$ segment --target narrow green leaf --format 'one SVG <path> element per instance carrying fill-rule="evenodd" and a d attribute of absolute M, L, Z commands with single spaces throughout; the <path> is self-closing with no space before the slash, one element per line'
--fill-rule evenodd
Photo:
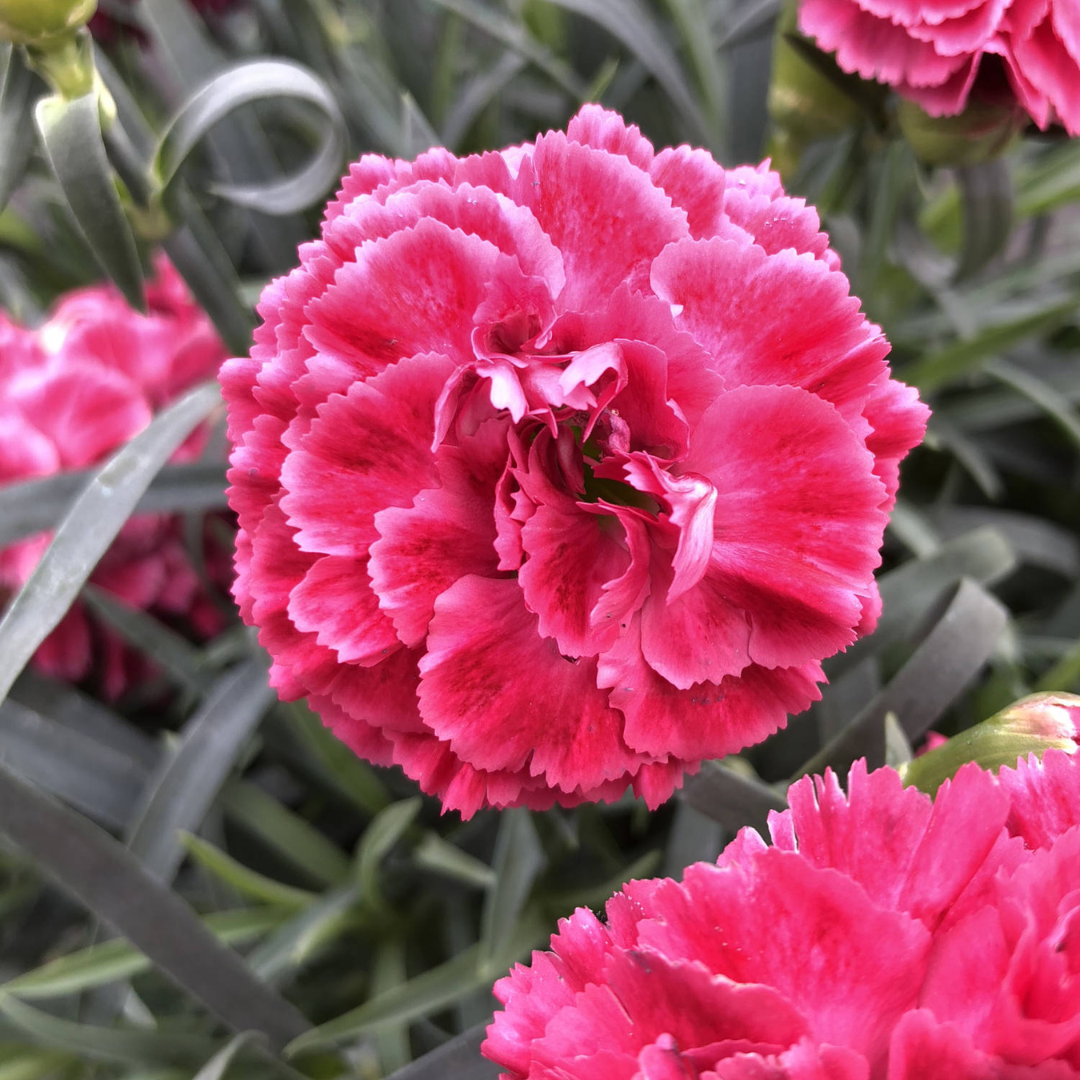
<path fill-rule="evenodd" d="M 581 906 L 602 909 L 608 900 L 629 881 L 655 876 L 663 860 L 662 852 L 654 848 L 628 865 L 621 867 L 617 873 L 598 884 L 554 894 L 547 894 L 542 897 L 542 906 L 557 918 Z"/>
<path fill-rule="evenodd" d="M 492 887 L 496 879 L 495 871 L 484 862 L 470 855 L 432 831 L 428 831 L 413 853 L 414 861 L 422 868 L 475 888 L 486 889 Z"/>
<path fill-rule="evenodd" d="M 0 993 L 8 993 L 26 1000 L 45 999 L 69 995 L 130 978 L 152 968 L 151 961 L 126 941 L 114 939 L 63 956 L 1 984 Z M 285 907 L 261 906 L 213 913 L 201 919 L 205 928 L 224 944 L 236 946 L 249 943 L 265 935 L 279 926 L 289 917 L 290 909 Z"/>
<path fill-rule="evenodd" d="M 0 490 L 0 547 L 57 526 L 75 499 L 94 474 L 94 470 L 76 470 L 9 485 Z M 171 513 L 202 512 L 227 507 L 225 467 L 218 464 L 197 464 L 166 465 L 154 479 L 136 506 L 135 513 Z"/>
<path fill-rule="evenodd" d="M 899 540 L 919 559 L 925 559 L 934 555 L 940 546 L 940 540 L 928 517 L 924 511 L 903 499 L 898 499 L 894 507 L 887 527 L 892 536 Z"/>
<path fill-rule="evenodd" d="M 252 660 L 219 677 L 203 705 L 185 726 L 176 752 L 168 757 L 146 788 L 143 804 L 126 835 L 127 846 L 151 873 L 163 881 L 171 881 L 185 853 L 180 831 L 193 832 L 199 827 L 249 736 L 276 696 L 268 684 L 265 669 L 260 661 Z"/>
<path fill-rule="evenodd" d="M 477 28 L 499 41 L 535 65 L 561 87 L 576 101 L 582 100 L 585 94 L 585 85 L 572 69 L 532 37 L 523 23 L 512 21 L 478 0 L 432 0 L 439 6 L 457 14 Z"/>
<path fill-rule="evenodd" d="M 710 127 L 686 81 L 678 60 L 669 45 L 661 27 L 648 9 L 638 0 L 550 0 L 559 6 L 594 20 L 624 45 L 652 74 L 670 98 L 680 115 L 692 124 L 699 136 L 713 149 L 720 152 L 720 133 Z"/>
<path fill-rule="evenodd" d="M 245 866 L 212 844 L 189 833 L 182 833 L 181 840 L 188 854 L 202 867 L 241 895 L 268 904 L 287 909 L 305 909 L 318 898 L 317 894 L 276 881 Z"/>
<path fill-rule="evenodd" d="M 1080 681 L 1080 638 L 1038 679 L 1033 688 L 1039 691 L 1074 691 Z"/>
<path fill-rule="evenodd" d="M 940 605 L 945 608 L 908 661 L 878 695 L 840 733 L 799 770 L 798 775 L 823 772 L 829 766 L 843 777 L 856 758 L 865 757 L 871 770 L 885 763 L 885 722 L 887 714 L 893 712 L 909 742 L 915 742 L 948 707 L 991 656 L 1007 623 L 1008 613 L 998 601 L 970 579 L 963 579 L 958 586 L 945 592 Z"/>
<path fill-rule="evenodd" d="M 482 963 L 479 944 L 466 949 L 453 958 L 364 1003 L 359 1007 L 300 1036 L 286 1049 L 290 1055 L 314 1048 L 330 1046 L 390 1026 L 415 1020 L 453 1004 L 503 974 L 514 961 L 541 942 L 551 932 L 549 923 L 537 913 L 530 912 L 520 919 L 513 938 L 504 944 L 503 950 Z"/>
<path fill-rule="evenodd" d="M 13 1023 L 35 1044 L 51 1049 L 72 1053 L 89 1060 L 137 1066 L 154 1065 L 169 1065 L 195 1068 L 215 1052 L 216 1044 L 207 1037 L 188 1033 L 125 1030 L 87 1025 L 59 1018 L 25 1004 L 5 993 L 0 993 L 0 1013 Z"/>
<path fill-rule="evenodd" d="M 496 1080 L 500 1072 L 500 1067 L 480 1054 L 480 1047 L 486 1036 L 487 1020 L 451 1040 L 402 1069 L 392 1074 L 387 1080 Z"/>
<path fill-rule="evenodd" d="M 973 530 L 988 527 L 996 531 L 1014 552 L 1017 561 L 1023 565 L 1036 566 L 1055 572 L 1066 578 L 1075 578 L 1080 571 L 1080 540 L 1074 532 L 1036 515 L 991 507 L 942 505 L 931 510 L 931 518 L 943 536 L 953 537 L 971 534 Z"/>
<path fill-rule="evenodd" d="M 725 72 L 720 53 L 715 44 L 703 0 L 665 0 L 695 73 L 709 127 L 717 150 L 721 147 L 726 125 Z"/>
<path fill-rule="evenodd" d="M 209 316 L 224 341 L 234 355 L 242 355 L 249 350 L 255 321 L 251 306 L 244 301 L 239 277 L 217 234 L 193 195 L 178 182 L 174 194 L 176 210 L 183 225 L 163 241 L 163 247 L 195 298 Z"/>
<path fill-rule="evenodd" d="M 324 82 L 301 65 L 285 60 L 261 60 L 239 63 L 214 76 L 187 99 L 163 130 L 151 167 L 163 188 L 168 189 L 183 162 L 214 126 L 240 106 L 261 100 L 280 97 L 307 102 L 321 110 L 325 123 L 321 144 L 310 162 L 294 176 L 257 185 L 213 184 L 210 191 L 232 202 L 265 213 L 287 215 L 310 206 L 339 178 L 345 143 L 345 123 L 335 99 Z"/>
<path fill-rule="evenodd" d="M 31 108 L 32 77 L 20 48 L 11 45 L 7 51 L 7 60 L 2 84 L 0 84 L 0 213 L 4 210 L 11 196 L 22 181 L 34 147 L 35 133 Z"/>
<path fill-rule="evenodd" d="M 313 826 L 255 785 L 234 780 L 226 787 L 223 801 L 227 812 L 253 834 L 259 837 L 314 881 L 324 886 L 345 884 L 350 875 L 350 863 L 344 853 Z"/>
<path fill-rule="evenodd" d="M 142 0 L 136 5 L 125 5 L 125 11 L 136 17 L 152 45 L 153 55 L 161 64 L 170 86 L 183 90 L 199 86 L 220 73 L 229 65 L 229 58 L 212 37 L 204 20 L 187 0 Z M 215 130 L 207 134 L 205 143 L 214 176 L 243 184 L 260 181 L 279 172 L 279 164 L 257 116 L 249 114 L 226 117 Z M 308 230 L 299 214 L 285 217 L 251 212 L 240 222 L 258 264 L 277 271 L 294 265 L 297 245 L 308 238 Z M 188 255 L 186 251 L 174 252 L 172 238 L 166 245 L 173 260 L 219 328 L 223 325 L 219 319 L 233 302 L 231 280 L 227 274 L 221 279 L 230 283 L 229 292 L 214 304 L 197 290 L 177 254 Z M 177 206 L 178 220 L 186 223 L 182 233 L 190 229 L 205 253 L 211 244 L 203 229 L 205 219 L 187 191 L 188 198 Z M 222 333 L 234 353 L 246 352 L 246 344 L 235 345 L 230 334 Z"/>
<path fill-rule="evenodd" d="M 219 943 L 178 895 L 160 884 L 122 845 L 96 826 L 37 791 L 0 765 L 0 832 L 66 890 L 148 956 L 156 966 L 234 1030 L 263 1030 L 275 1047 L 301 1033 L 308 1025 L 296 1009 L 259 982 L 236 954 Z M 198 1055 L 201 1062 L 212 1050 Z"/>
<path fill-rule="evenodd" d="M 952 422 L 948 413 L 939 410 L 933 415 L 928 432 L 928 442 L 938 443 L 950 452 L 976 482 L 988 499 L 996 502 L 1004 493 L 1004 482 L 992 462 L 978 445 L 959 426 Z"/>
<path fill-rule="evenodd" d="M 886 766 L 892 768 L 899 768 L 913 759 L 913 749 L 895 713 L 890 711 L 885 714 L 884 724 L 885 762 Z"/>
<path fill-rule="evenodd" d="M 356 858 L 356 875 L 360 888 L 361 899 L 378 911 L 389 913 L 389 908 L 383 895 L 379 879 L 381 862 L 409 828 L 421 809 L 422 800 L 417 796 L 390 805 L 378 814 L 365 830 L 357 849 Z"/>
<path fill-rule="evenodd" d="M 878 162 L 878 172 L 872 202 L 872 209 L 869 225 L 864 235 L 858 266 L 859 281 L 863 296 L 876 293 L 889 250 L 889 243 L 893 235 L 901 201 L 914 174 L 914 160 L 909 147 L 903 139 L 895 139 Z"/>
<path fill-rule="evenodd" d="M 1076 314 L 1077 299 L 1072 297 L 1065 301 L 1057 301 L 1046 307 L 1013 320 L 992 325 L 970 338 L 946 347 L 905 367 L 900 373 L 905 382 L 916 386 L 925 393 L 930 393 L 959 379 L 980 368 L 988 359 L 1029 338 L 1049 331 L 1061 325 Z"/>
<path fill-rule="evenodd" d="M 1000 533 L 990 527 L 982 527 L 941 545 L 940 549 L 929 558 L 910 561 L 881 577 L 879 583 L 883 606 L 883 612 L 875 633 L 859 641 L 827 662 L 827 671 L 831 680 L 856 666 L 865 659 L 910 637 L 943 591 L 967 577 L 983 585 L 990 585 L 1005 578 L 1017 565 L 1016 555 Z"/>
<path fill-rule="evenodd" d="M 1017 213 L 1021 216 L 1036 216 L 1049 213 L 1062 206 L 1080 199 L 1080 146 L 1074 141 L 1069 141 L 1042 157 L 1032 169 L 1020 177 L 1017 184 Z"/>
<path fill-rule="evenodd" d="M 991 362 L 985 366 L 986 372 L 1026 397 L 1049 415 L 1055 421 L 1076 447 L 1080 448 L 1080 419 L 1069 401 L 1035 374 L 1007 361 L 999 359 Z"/>
<path fill-rule="evenodd" d="M 80 596 L 88 609 L 114 630 L 131 646 L 155 662 L 177 686 L 191 694 L 198 695 L 204 688 L 208 674 L 201 651 L 188 640 L 146 612 L 128 605 L 112 594 L 87 582 Z"/>
<path fill-rule="evenodd" d="M 526 65 L 525 59 L 512 50 L 507 50 L 493 66 L 475 76 L 466 86 L 449 111 L 442 126 L 441 137 L 446 147 L 456 147 L 482 112 Z"/>
<path fill-rule="evenodd" d="M 359 892 L 352 884 L 329 891 L 283 924 L 248 957 L 249 967 L 265 982 L 276 985 L 295 969 L 301 966 L 316 953 L 321 946 L 335 939 L 343 929 L 358 922 L 356 908 Z"/>
<path fill-rule="evenodd" d="M 505 943 L 513 937 L 516 925 L 537 879 L 546 867 L 547 858 L 528 809 L 518 808 L 504 811 L 498 834 L 493 862 L 495 881 L 487 896 L 481 922 L 480 961 L 484 963 L 503 950 Z"/>
<path fill-rule="evenodd" d="M 717 49 L 729 49 L 737 45 L 772 32 L 781 10 L 783 0 L 750 0 L 750 2 L 737 5 L 736 14 L 725 27 L 716 44 Z"/>
<path fill-rule="evenodd" d="M 258 1035 L 253 1032 L 241 1032 L 235 1036 L 203 1065 L 195 1075 L 193 1080 L 222 1080 L 238 1053 Z"/>
<path fill-rule="evenodd" d="M 695 862 L 702 861 L 714 862 L 722 850 L 725 831 L 717 821 L 695 809 L 687 799 L 679 799 L 676 804 L 674 821 L 668 836 L 662 873 L 664 877 L 680 878 L 685 868 Z"/>
<path fill-rule="evenodd" d="M 143 731 L 99 702 L 65 684 L 48 679 L 32 671 L 27 671 L 20 676 L 11 692 L 11 699 L 43 716 L 71 733 L 79 733 L 110 751 L 138 766 L 142 777 L 157 764 L 161 753 L 158 744 Z"/>
<path fill-rule="evenodd" d="M 747 825 L 763 828 L 771 811 L 782 811 L 788 806 L 785 799 L 753 774 L 753 770 L 739 759 L 732 759 L 727 765 L 717 762 L 705 762 L 697 776 L 688 777 L 680 796 L 697 811 L 733 832 Z"/>
<path fill-rule="evenodd" d="M 390 804 L 390 797 L 381 781 L 372 768 L 339 740 L 303 701 L 286 705 L 294 729 L 316 763 L 325 774 L 328 781 L 339 794 L 366 814 L 374 816 Z"/>
<path fill-rule="evenodd" d="M 141 433 L 119 450 L 98 470 L 58 529 L 51 544 L 24 587 L 12 601 L 0 625 L 0 701 L 6 696 L 12 684 L 44 639 L 53 631 L 78 595 L 97 562 L 106 551 L 158 471 L 177 448 L 219 401 L 218 385 L 210 382 L 195 389 L 162 413 Z"/>
<path fill-rule="evenodd" d="M 378 996 L 396 989 L 406 982 L 407 977 L 404 945 L 400 940 L 388 939 L 377 947 L 372 984 L 373 995 Z M 376 1035 L 380 1062 L 385 1074 L 393 1072 L 407 1064 L 411 1059 L 408 1027 L 405 1023 L 384 1026 Z"/>
<path fill-rule="evenodd" d="M 133 307 L 145 311 L 142 272 L 134 237 L 122 207 L 102 138 L 97 91 L 70 100 L 54 95 L 39 100 L 35 111 L 37 123 L 49 161 L 76 224 L 102 268 L 112 279 Z"/>
<path fill-rule="evenodd" d="M 127 822 L 148 776 L 148 770 L 144 762 L 104 744 L 90 732 L 62 724 L 10 697 L 0 707 L 0 757 L 20 774 L 106 826 L 119 829 Z"/>

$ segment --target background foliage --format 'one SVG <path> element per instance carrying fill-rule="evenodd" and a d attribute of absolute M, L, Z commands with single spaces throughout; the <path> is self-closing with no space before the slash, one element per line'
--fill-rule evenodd
<path fill-rule="evenodd" d="M 96 55 L 119 118 L 102 132 L 96 94 L 54 99 L 18 50 L 6 52 L 0 112 L 0 254 L 0 302 L 19 319 L 36 322 L 59 293 L 109 273 L 135 301 L 150 247 L 162 243 L 233 349 L 245 352 L 261 285 L 292 266 L 347 159 L 369 150 L 409 158 L 437 143 L 463 153 L 519 142 L 565 122 L 586 99 L 620 110 L 658 144 L 703 144 L 726 165 L 758 160 L 769 143 L 790 189 L 817 204 L 857 293 L 893 342 L 892 364 L 935 408 L 926 444 L 910 458 L 886 545 L 880 630 L 831 662 L 823 701 L 745 757 L 709 764 L 679 799 L 651 814 L 635 800 L 543 814 L 484 812 L 462 825 L 395 772 L 371 769 L 336 742 L 302 704 L 281 705 L 267 686 L 263 656 L 239 621 L 205 648 L 85 587 L 88 572 L 135 507 L 183 513 L 197 537 L 206 514 L 225 530 L 221 459 L 163 468 L 173 449 L 204 417 L 223 423 L 214 387 L 199 388 L 100 469 L 0 490 L 0 542 L 59 526 L 53 547 L 0 626 L 0 1003 L 0 1080 L 96 1076 L 150 1080 L 231 1075 L 384 1076 L 420 1058 L 404 1076 L 494 1076 L 474 1050 L 493 1005 L 489 985 L 578 905 L 599 906 L 622 882 L 714 857 L 733 830 L 782 806 L 790 777 L 866 754 L 874 764 L 904 761 L 928 728 L 955 733 L 1032 689 L 1076 689 L 1080 679 L 1080 415 L 1080 145 L 1029 130 L 999 158 L 952 169 L 919 163 L 892 103 L 783 34 L 791 19 L 771 0 L 261 0 L 198 16 L 185 0 L 99 0 L 117 22 Z M 107 707 L 92 695 L 22 671 L 37 645 L 79 594 L 159 666 L 160 687 Z"/>

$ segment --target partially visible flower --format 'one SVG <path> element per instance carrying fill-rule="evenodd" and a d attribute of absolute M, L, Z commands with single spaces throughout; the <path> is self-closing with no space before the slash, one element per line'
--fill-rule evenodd
<path fill-rule="evenodd" d="M 799 27 L 825 50 L 835 51 L 838 63 L 846 71 L 889 84 L 934 117 L 961 113 L 980 78 L 996 83 L 993 67 L 1003 64 L 1014 96 L 1041 129 L 1058 120 L 1073 135 L 1080 135 L 1080 7 L 1073 0 L 807 0 L 800 0 Z"/>
<path fill-rule="evenodd" d="M 922 437 L 927 414 L 914 391 L 890 378 L 885 338 L 863 315 L 813 210 L 787 195 L 768 168 L 723 170 L 704 150 L 655 148 L 617 115 L 586 105 L 567 127 L 517 148 L 459 159 L 439 148 L 410 163 L 368 155 L 355 164 L 327 213 L 321 238 L 301 250 L 301 266 L 265 290 L 254 350 L 221 370 L 233 441 L 231 502 L 240 519 L 235 597 L 274 659 L 271 680 L 284 697 L 306 696 L 340 737 L 373 762 L 398 763 L 451 810 L 616 798 L 630 784 L 654 806 L 670 795 L 686 770 L 765 738 L 817 697 L 821 661 L 872 628 L 881 606 L 873 576 L 902 458 Z"/>
<path fill-rule="evenodd" d="M 1015 764 L 1018 759 L 1032 753 L 1040 754 L 1052 748 L 1075 753 L 1080 743 L 1080 696 L 1059 692 L 1043 692 L 1030 695 L 1013 703 L 986 720 L 947 740 L 933 732 L 928 735 L 926 748 L 911 762 L 901 768 L 904 781 L 932 795 L 946 778 L 953 775 L 964 762 L 974 761 L 983 767 L 993 769 Z"/>
<path fill-rule="evenodd" d="M 483 1050 L 511 1080 L 1059 1080 L 1080 1076 L 1080 763 L 1059 751 L 1049 751 L 1041 764 L 1033 758 L 996 778 L 970 763 L 932 799 L 902 784 L 896 772 L 853 766 L 846 799 L 833 774 L 800 780 L 790 791 L 791 809 L 769 819 L 773 845 L 744 829 L 714 865 L 699 863 L 688 868 L 681 884 L 669 879 L 631 882 L 608 902 L 606 924 L 584 908 L 560 924 L 550 952 L 537 952 L 494 987 L 506 1009 L 495 1017 Z"/>
<path fill-rule="evenodd" d="M 31 331 L 0 316 L 0 486 L 95 465 L 146 426 L 155 412 L 198 380 L 213 376 L 225 349 L 206 316 L 191 299 L 175 269 L 162 257 L 147 288 L 148 315 L 133 311 L 112 286 L 94 286 L 65 295 L 44 324 Z M 136 517 L 127 522 L 89 580 L 129 604 L 180 624 L 199 638 L 219 630 L 222 617 L 207 595 L 185 551 L 178 520 L 161 515 Z M 94 668 L 101 672 L 103 693 L 116 698 L 141 668 L 138 660 L 115 635 L 93 626 L 85 608 L 77 603 L 35 654 L 36 667 L 68 682 L 82 680 Z M 0 590 L 9 594 L 24 585 L 51 539 L 42 533 L 0 551 Z M 201 452 L 206 433 L 196 432 L 175 455 L 178 461 L 191 460 Z"/>

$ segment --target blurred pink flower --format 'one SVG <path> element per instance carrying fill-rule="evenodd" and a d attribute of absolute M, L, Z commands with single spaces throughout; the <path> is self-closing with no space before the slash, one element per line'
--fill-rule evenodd
<path fill-rule="evenodd" d="M 0 316 L 0 485 L 96 465 L 147 425 L 155 412 L 197 381 L 213 376 L 225 349 L 207 317 L 192 300 L 174 268 L 162 256 L 147 290 L 148 315 L 136 313 L 112 286 L 95 286 L 71 292 L 61 299 L 46 322 L 32 331 Z M 178 521 L 165 516 L 141 516 L 128 521 L 90 580 L 132 606 L 181 623 L 201 638 L 220 628 L 221 615 L 208 598 L 185 552 Z M 94 629 L 84 607 L 77 603 L 37 652 L 34 663 L 43 672 L 68 681 L 80 681 L 96 668 L 104 694 L 114 699 L 143 666 L 114 634 Z M 51 540 L 43 533 L 11 545 L 0 553 L 0 589 L 9 593 L 23 586 Z M 193 460 L 201 451 L 206 432 L 196 432 L 176 454 L 176 461 Z"/>
<path fill-rule="evenodd" d="M 1075 0 L 800 0 L 799 21 L 801 31 L 816 39 L 821 48 L 836 53 L 838 63 L 846 71 L 889 84 L 935 117 L 962 112 L 982 66 L 1003 63 L 1016 99 L 1042 129 L 1059 120 L 1072 135 L 1080 134 L 1080 4 Z"/>
<path fill-rule="evenodd" d="M 821 661 L 874 625 L 880 603 L 873 574 L 903 455 L 921 439 L 927 414 L 913 390 L 889 378 L 887 341 L 862 314 L 812 209 L 785 194 L 766 168 L 723 170 L 706 152 L 683 147 L 659 152 L 615 114 L 586 105 L 564 132 L 549 132 L 531 144 L 462 159 L 435 149 L 408 163 L 368 155 L 353 166 L 317 240 L 301 249 L 301 266 L 265 290 L 253 353 L 222 368 L 233 442 L 231 502 L 239 517 L 237 601 L 273 657 L 272 681 L 284 697 L 308 696 L 328 724 L 362 756 L 399 765 L 450 810 L 522 804 L 537 807 L 616 797 L 630 784 L 655 807 L 702 761 L 762 740 L 817 697 Z"/>
<path fill-rule="evenodd" d="M 142 41 L 142 34 L 134 21 L 128 22 L 119 10 L 117 15 L 111 14 L 100 6 L 89 22 L 89 29 L 96 39 L 107 44 L 127 34 Z M 240 5 L 244 0 L 188 0 L 189 4 L 201 13 L 211 12 L 220 13 Z M 133 8 L 139 0 L 121 0 L 125 4 Z"/>
<path fill-rule="evenodd" d="M 885 768 L 868 775 L 862 761 L 853 766 L 846 798 L 833 775 L 801 779 L 790 791 L 791 810 L 770 816 L 771 847 L 752 830 L 743 830 L 716 863 L 689 866 L 681 883 L 668 879 L 632 882 L 608 902 L 606 924 L 585 908 L 561 923 L 548 952 L 534 952 L 530 966 L 519 965 L 494 988 L 505 1007 L 489 1029 L 483 1052 L 504 1068 L 507 1080 L 1056 1080 L 1080 1076 L 1080 761 L 1055 749 L 994 776 L 969 763 L 930 800 Z"/>

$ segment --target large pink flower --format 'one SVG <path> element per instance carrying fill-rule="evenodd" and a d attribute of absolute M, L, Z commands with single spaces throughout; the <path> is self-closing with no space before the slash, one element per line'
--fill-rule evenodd
<path fill-rule="evenodd" d="M 224 356 L 224 347 L 204 312 L 193 302 L 175 269 L 162 257 L 147 288 L 148 315 L 136 313 L 112 286 L 95 286 L 66 294 L 43 325 L 31 331 L 0 316 L 0 485 L 95 465 L 145 427 L 155 412 L 196 381 L 212 376 Z M 200 637 L 217 630 L 222 622 L 185 553 L 179 521 L 161 516 L 141 516 L 128 521 L 90 580 L 137 608 L 183 624 Z M 106 696 L 116 697 L 143 666 L 115 635 L 95 631 L 82 604 L 76 604 L 35 655 L 36 667 L 56 677 L 78 682 L 96 667 Z M 0 592 L 9 593 L 24 584 L 50 541 L 49 535 L 38 535 L 0 551 Z M 176 456 L 179 461 L 198 455 L 205 435 L 198 432 Z"/>
<path fill-rule="evenodd" d="M 956 114 L 964 108 L 982 65 L 994 63 L 986 57 L 1000 57 L 1019 103 L 1043 130 L 1054 120 L 1061 121 L 1072 135 L 1080 134 L 1080 7 L 1075 0 L 800 0 L 799 24 L 802 31 L 815 38 L 822 48 L 835 52 L 838 63 L 846 71 L 887 83 L 935 116 Z"/>
<path fill-rule="evenodd" d="M 240 519 L 236 597 L 275 660 L 271 679 L 285 697 L 306 695 L 340 737 L 373 762 L 398 763 L 449 808 L 565 803 L 618 795 L 630 782 L 653 806 L 669 796 L 685 770 L 764 738 L 816 698 L 821 659 L 847 646 L 875 620 L 879 603 L 873 573 L 901 458 L 921 437 L 927 413 L 912 390 L 890 379 L 884 337 L 862 315 L 812 210 L 785 195 L 766 169 L 723 171 L 706 152 L 683 147 L 659 152 L 615 114 L 587 105 L 568 127 L 522 147 L 461 159 L 435 149 L 411 163 L 367 156 L 353 167 L 317 241 L 301 249 L 301 267 L 267 288 L 254 352 L 222 368 L 233 441 L 231 502 Z"/>
<path fill-rule="evenodd" d="M 531 966 L 518 966 L 494 987 L 505 1008 L 490 1027 L 483 1052 L 505 1068 L 508 1080 L 1053 1080 L 1080 1076 L 1080 762 L 1057 750 L 994 777 L 969 764 L 931 800 L 885 769 L 868 775 L 861 761 L 852 769 L 847 799 L 832 774 L 801 780 L 791 790 L 791 809 L 770 819 L 773 846 L 744 829 L 715 864 L 688 867 L 683 880 L 634 881 L 608 902 L 606 924 L 584 908 L 560 924 L 550 952 L 534 952 Z"/>

